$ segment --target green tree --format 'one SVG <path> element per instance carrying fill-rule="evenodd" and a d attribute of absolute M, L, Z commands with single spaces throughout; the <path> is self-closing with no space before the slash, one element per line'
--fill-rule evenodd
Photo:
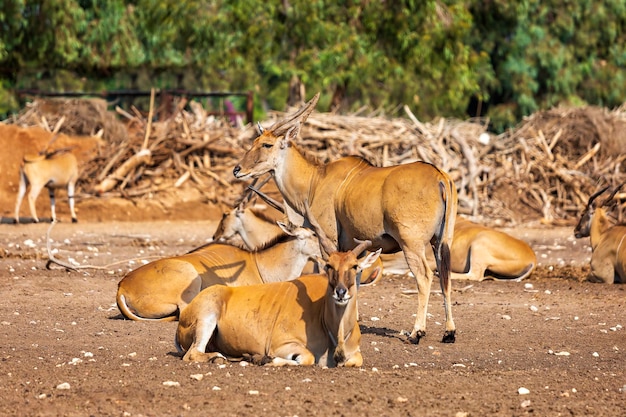
<path fill-rule="evenodd" d="M 476 50 L 489 56 L 498 81 L 482 80 L 481 85 L 490 101 L 489 113 L 497 130 L 501 130 L 514 124 L 524 116 L 538 110 L 561 104 L 576 104 L 587 103 L 611 107 L 619 105 L 626 99 L 626 3 L 622 0 L 583 1 L 560 0 L 539 1 L 527 0 L 516 2 L 495 0 L 488 2 L 473 1 L 471 9 L 474 20 L 473 46 Z"/>

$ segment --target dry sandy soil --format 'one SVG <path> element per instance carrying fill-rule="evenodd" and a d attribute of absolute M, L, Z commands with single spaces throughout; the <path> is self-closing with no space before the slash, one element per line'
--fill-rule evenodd
<path fill-rule="evenodd" d="M 12 225 L 6 215 L 0 225 L 0 276 L 3 298 L 0 308 L 0 415 L 137 416 L 181 415 L 244 416 L 424 416 L 563 416 L 623 416 L 626 399 L 626 347 L 625 286 L 584 283 L 590 252 L 586 241 L 575 241 L 570 228 L 529 228 L 506 229 L 532 244 L 542 265 L 527 282 L 453 282 L 454 315 L 457 326 L 457 343 L 441 344 L 443 313 L 442 297 L 435 288 L 430 299 L 427 336 L 417 345 L 407 344 L 400 331 L 411 328 L 415 311 L 414 280 L 407 275 L 390 275 L 374 286 L 362 287 L 359 296 L 364 364 L 361 369 L 273 368 L 254 366 L 183 363 L 173 344 L 176 322 L 159 323 L 132 322 L 121 318 L 114 299 L 118 282 L 128 270 L 159 257 L 183 253 L 206 242 L 214 230 L 215 221 L 166 220 L 135 222 L 98 222 L 100 218 L 114 215 L 114 208 L 104 205 L 90 213 L 83 205 L 78 224 L 71 224 L 61 201 L 58 216 L 66 222 L 55 225 L 50 236 L 58 259 L 104 267 L 73 272 L 62 269 L 46 269 L 46 235 L 50 223 Z"/>

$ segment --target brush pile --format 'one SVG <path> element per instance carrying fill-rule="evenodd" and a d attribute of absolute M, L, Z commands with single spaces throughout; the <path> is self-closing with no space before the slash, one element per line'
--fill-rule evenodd
<path fill-rule="evenodd" d="M 558 108 L 534 114 L 523 121 L 517 128 L 497 136 L 488 133 L 486 119 L 419 121 L 405 105 L 405 117 L 392 119 L 373 115 L 339 115 L 327 113 L 312 113 L 301 130 L 298 145 L 303 151 L 325 162 L 347 155 L 361 155 L 375 165 L 386 166 L 421 160 L 432 163 L 451 174 L 459 192 L 459 213 L 470 215 L 487 224 L 513 225 L 537 220 L 551 224 L 574 224 L 588 197 L 602 184 L 626 181 L 626 173 L 622 163 L 626 158 L 626 106 L 612 111 L 596 107 Z M 146 116 L 133 108 L 130 113 L 118 108 L 116 115 L 96 100 L 66 100 L 64 105 L 46 103 L 54 100 L 37 100 L 12 122 L 22 125 L 54 125 L 62 117 L 66 117 L 61 132 L 72 134 L 93 134 L 101 128 L 108 145 L 103 154 L 85 166 L 81 186 L 83 191 L 132 198 L 158 198 L 160 192 L 179 187 L 195 187 L 210 202 L 232 206 L 239 200 L 247 184 L 234 180 L 232 170 L 257 134 L 254 126 L 232 127 L 227 119 L 209 115 L 199 103 L 181 100 L 171 118 L 154 121 L 151 112 Z M 262 124 L 266 127 L 285 117 L 286 113 L 271 113 Z"/>

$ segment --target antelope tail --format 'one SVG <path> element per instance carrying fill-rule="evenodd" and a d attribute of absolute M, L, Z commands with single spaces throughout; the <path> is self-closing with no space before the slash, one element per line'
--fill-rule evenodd
<path fill-rule="evenodd" d="M 174 321 L 178 318 L 175 316 L 168 316 L 160 318 L 152 319 L 154 318 L 146 318 L 136 315 L 129 307 L 126 302 L 126 297 L 122 294 L 118 294 L 116 299 L 118 308 L 122 314 L 125 318 L 137 321 Z"/>
<path fill-rule="evenodd" d="M 453 201 L 453 195 L 452 188 L 454 185 L 450 179 L 446 185 L 442 180 L 440 183 L 441 196 L 444 207 L 444 212 L 438 233 L 436 239 L 435 257 L 440 279 L 440 283 L 443 291 L 448 286 L 451 274 L 451 258 L 450 247 L 452 242 L 454 226 L 454 221 L 456 217 L 455 209 L 455 201 Z"/>

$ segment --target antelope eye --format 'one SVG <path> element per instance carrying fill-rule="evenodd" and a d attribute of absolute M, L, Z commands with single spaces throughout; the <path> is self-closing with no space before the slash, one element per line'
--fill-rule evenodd
<path fill-rule="evenodd" d="M 272 148 L 273 146 L 273 144 L 269 143 L 263 143 L 262 146 L 264 148 Z"/>

